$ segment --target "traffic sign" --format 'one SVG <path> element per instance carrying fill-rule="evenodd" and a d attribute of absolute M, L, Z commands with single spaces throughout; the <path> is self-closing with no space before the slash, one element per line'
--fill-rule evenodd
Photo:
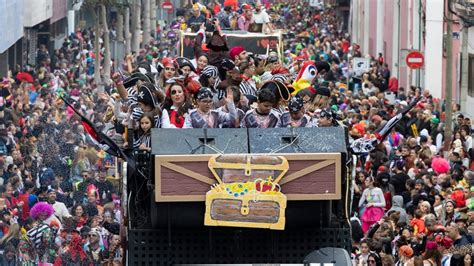
<path fill-rule="evenodd" d="M 171 11 L 173 8 L 173 3 L 169 1 L 164 1 L 166 2 L 163 2 L 162 6 L 163 10 Z"/>
<path fill-rule="evenodd" d="M 417 51 L 412 51 L 408 53 L 406 57 L 406 63 L 409 68 L 414 69 L 418 69 L 423 67 L 424 63 L 424 56 L 421 52 Z"/>

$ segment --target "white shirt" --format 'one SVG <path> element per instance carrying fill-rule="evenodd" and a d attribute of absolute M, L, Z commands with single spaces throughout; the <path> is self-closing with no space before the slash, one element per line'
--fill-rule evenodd
<path fill-rule="evenodd" d="M 68 211 L 67 208 L 64 203 L 56 201 L 52 206 L 53 206 L 54 211 L 54 215 L 59 219 L 62 221 L 64 217 L 68 217 L 71 216 Z"/>
<path fill-rule="evenodd" d="M 471 136 L 466 136 L 465 139 L 465 144 L 464 142 L 465 146 L 465 151 L 466 153 L 469 152 L 470 149 L 473 148 L 473 140 Z"/>
<path fill-rule="evenodd" d="M 252 22 L 255 23 L 262 24 L 269 23 L 270 21 L 269 16 L 266 12 L 265 10 L 262 10 L 258 13 L 254 13 L 252 17 Z"/>

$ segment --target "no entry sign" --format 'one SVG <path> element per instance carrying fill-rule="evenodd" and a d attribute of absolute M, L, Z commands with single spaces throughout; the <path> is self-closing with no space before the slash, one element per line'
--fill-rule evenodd
<path fill-rule="evenodd" d="M 173 9 L 173 5 L 172 2 L 168 1 L 164 1 L 166 2 L 163 2 L 162 6 L 163 10 L 171 11 Z"/>
<path fill-rule="evenodd" d="M 424 56 L 421 52 L 417 51 L 412 51 L 407 54 L 406 61 L 407 66 L 412 69 L 418 69 L 423 67 L 424 63 Z"/>

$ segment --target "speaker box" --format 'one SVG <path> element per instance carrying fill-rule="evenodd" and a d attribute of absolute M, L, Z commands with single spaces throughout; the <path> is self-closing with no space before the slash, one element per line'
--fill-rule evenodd
<path fill-rule="evenodd" d="M 265 129 L 253 128 L 249 129 L 249 139 L 250 153 L 347 153 L 344 128 L 340 127 L 326 127 L 324 128 L 273 128 Z"/>
<path fill-rule="evenodd" d="M 343 266 L 352 265 L 350 256 L 347 250 L 340 248 L 329 247 L 325 247 L 314 251 L 307 255 L 304 260 L 304 263 L 319 263 L 321 266 L 325 263 L 332 263 L 336 266 Z"/>
<path fill-rule="evenodd" d="M 235 153 L 248 153 L 248 138 L 246 129 L 218 128 L 220 129 L 168 129 L 156 128 L 152 130 L 152 155 L 169 155 L 192 154 L 216 154 L 221 152 L 226 154 Z"/>

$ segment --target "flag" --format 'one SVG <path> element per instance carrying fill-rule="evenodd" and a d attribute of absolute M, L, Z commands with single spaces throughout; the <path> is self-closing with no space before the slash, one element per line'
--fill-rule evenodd
<path fill-rule="evenodd" d="M 81 118 L 81 122 L 85 130 L 90 137 L 94 144 L 103 150 L 111 155 L 116 157 L 121 158 L 126 161 L 131 168 L 135 169 L 135 163 L 134 159 L 125 154 L 123 151 L 112 139 L 102 132 L 97 130 L 94 126 L 90 120 L 85 117 L 68 102 L 64 98 L 60 97 L 65 103 L 69 107 Z"/>

